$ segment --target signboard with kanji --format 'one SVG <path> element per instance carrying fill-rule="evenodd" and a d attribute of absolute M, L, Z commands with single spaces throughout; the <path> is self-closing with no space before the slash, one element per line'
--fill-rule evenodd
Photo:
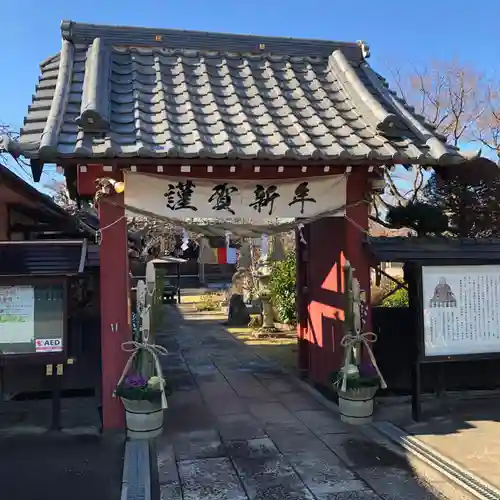
<path fill-rule="evenodd" d="M 473 266 L 423 266 L 422 276 L 424 323 L 424 342 L 425 356 L 447 356 L 500 353 L 500 265 L 475 265 Z"/>

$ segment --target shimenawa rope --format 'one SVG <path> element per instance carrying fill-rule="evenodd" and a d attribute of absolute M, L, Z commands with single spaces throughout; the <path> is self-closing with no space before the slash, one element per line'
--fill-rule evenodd
<path fill-rule="evenodd" d="M 128 341 L 121 344 L 123 352 L 132 353 L 127 362 L 117 385 L 120 385 L 124 380 L 132 365 L 133 361 L 140 351 L 145 351 L 150 354 L 154 361 L 157 376 L 161 379 L 160 383 L 161 397 L 161 405 L 162 409 L 168 408 L 168 405 L 165 390 L 165 384 L 162 375 L 162 369 L 159 360 L 159 356 L 168 354 L 168 351 L 162 346 L 154 344 L 149 344 L 145 342 Z"/>
<path fill-rule="evenodd" d="M 380 387 L 383 389 L 387 388 L 386 382 L 379 368 L 372 350 L 370 344 L 377 341 L 377 335 L 372 332 L 368 332 L 362 333 L 358 330 L 358 332 L 345 334 L 341 341 L 341 345 L 344 349 L 345 354 L 344 357 L 344 363 L 342 371 L 342 381 L 340 390 L 344 392 L 347 390 L 348 368 L 351 363 L 354 348 L 358 345 L 363 344 L 365 347 L 371 362 L 380 380 Z"/>

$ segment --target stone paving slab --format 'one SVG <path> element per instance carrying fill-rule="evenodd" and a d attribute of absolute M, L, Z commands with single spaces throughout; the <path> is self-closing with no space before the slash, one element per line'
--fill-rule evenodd
<path fill-rule="evenodd" d="M 290 393 L 283 393 L 278 395 L 278 400 L 291 411 L 304 410 L 323 410 L 324 408 L 321 404 L 316 401 L 312 396 L 303 394 L 298 394 L 295 392 Z"/>
<path fill-rule="evenodd" d="M 178 469 L 182 487 L 183 499 L 188 500 L 249 500 L 245 492 L 231 462 L 228 458 L 210 458 L 201 460 L 187 461 L 182 461 L 178 463 Z"/>
<path fill-rule="evenodd" d="M 234 463 L 239 476 L 241 479 L 250 500 L 282 500 L 286 499 L 295 500 L 315 500 L 314 497 L 288 462 L 282 456 L 276 455 L 269 457 L 263 457 L 260 459 L 252 459 L 238 456 L 234 458 Z"/>
<path fill-rule="evenodd" d="M 177 500 L 331 500 L 431 499 L 446 498 L 421 481 L 407 461 L 375 443 L 363 438 L 356 429 L 343 423 L 300 386 L 295 379 L 271 362 L 258 357 L 251 349 L 235 340 L 221 325 L 207 320 L 191 321 L 194 316 L 192 311 L 183 318 L 175 307 L 166 307 L 165 329 L 157 338 L 158 343 L 168 345 L 173 352 L 161 362 L 165 376 L 174 378 L 174 388 L 165 417 L 164 435 L 158 439 L 158 474 L 162 499 Z M 449 500 L 458 500 L 455 489 Z M 180 306 L 184 311 L 190 306 Z"/>
<path fill-rule="evenodd" d="M 265 437 L 267 436 L 263 428 L 257 420 L 251 415 L 247 413 L 238 413 L 234 414 L 224 415 L 218 417 L 217 424 L 222 439 L 227 442 L 234 441 L 247 440 Z"/>
<path fill-rule="evenodd" d="M 175 452 L 176 460 L 192 460 L 204 458 L 217 458 L 224 457 L 226 453 L 217 430 L 200 430 L 188 432 L 178 433 L 173 436 L 173 441 Z"/>

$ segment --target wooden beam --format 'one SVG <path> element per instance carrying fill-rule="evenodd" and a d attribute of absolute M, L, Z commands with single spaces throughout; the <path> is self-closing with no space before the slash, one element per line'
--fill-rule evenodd
<path fill-rule="evenodd" d="M 259 159 L 247 159 L 247 160 L 224 158 L 217 159 L 203 158 L 150 158 L 128 157 L 126 158 L 65 158 L 57 159 L 53 162 L 63 167 L 74 167 L 78 165 L 97 164 L 100 162 L 104 165 L 118 170 L 122 168 L 127 168 L 131 165 L 158 165 L 169 166 L 182 164 L 185 165 L 202 165 L 225 166 L 235 165 L 237 166 L 252 165 L 250 166 L 258 165 L 262 167 L 272 166 L 297 167 L 301 167 L 305 165 L 309 167 L 322 167 L 327 166 L 344 168 L 350 165 L 353 169 L 360 168 L 373 168 L 382 167 L 391 163 L 390 161 L 378 161 L 362 159 L 358 160 L 350 160 L 346 161 L 345 159 L 331 160 L 312 159 L 292 160 L 285 158 L 273 160 Z"/>
<path fill-rule="evenodd" d="M 51 222 L 64 220 L 62 214 L 60 215 L 50 214 L 42 208 L 32 207 L 25 205 L 15 203 L 17 204 L 9 204 L 10 213 L 15 212 L 31 219 L 35 222 L 40 223 L 51 223 Z"/>
<path fill-rule="evenodd" d="M 9 226 L 10 231 L 15 232 L 21 232 L 36 233 L 48 231 L 57 231 L 58 228 L 54 228 L 54 227 L 47 223 L 42 222 L 38 224 L 32 224 L 14 223 Z"/>
<path fill-rule="evenodd" d="M 348 167 L 342 166 L 332 166 L 327 169 L 322 165 L 295 165 L 283 166 L 278 163 L 274 165 L 234 164 L 229 163 L 225 165 L 197 164 L 178 163 L 166 166 L 150 163 L 149 164 L 129 165 L 123 170 L 160 176 L 169 176 L 187 178 L 242 180 L 277 180 L 298 179 L 306 177 L 318 177 L 347 174 Z M 80 197 L 89 197 L 94 195 L 96 187 L 96 180 L 103 177 L 119 178 L 122 171 L 118 168 L 102 165 L 89 164 L 78 166 L 76 174 L 77 178 L 77 192 Z M 367 174 L 367 167 L 363 169 Z"/>

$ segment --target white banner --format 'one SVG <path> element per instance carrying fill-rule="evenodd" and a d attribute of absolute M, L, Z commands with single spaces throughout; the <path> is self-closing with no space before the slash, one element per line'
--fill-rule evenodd
<path fill-rule="evenodd" d="M 456 355 L 492 353 L 500 353 L 500 285 L 500 266 L 490 265 L 481 265 L 477 266 L 431 266 L 422 268 L 424 323 L 425 356 Z"/>
<path fill-rule="evenodd" d="M 270 219 L 283 218 L 307 218 L 341 208 L 337 213 L 331 215 L 343 216 L 345 211 L 343 207 L 346 203 L 346 177 L 342 175 L 281 180 L 233 180 L 195 179 L 157 176 L 130 172 L 125 172 L 125 204 L 158 215 L 179 219 L 193 218 L 224 219 L 243 218 L 258 224 Z"/>

